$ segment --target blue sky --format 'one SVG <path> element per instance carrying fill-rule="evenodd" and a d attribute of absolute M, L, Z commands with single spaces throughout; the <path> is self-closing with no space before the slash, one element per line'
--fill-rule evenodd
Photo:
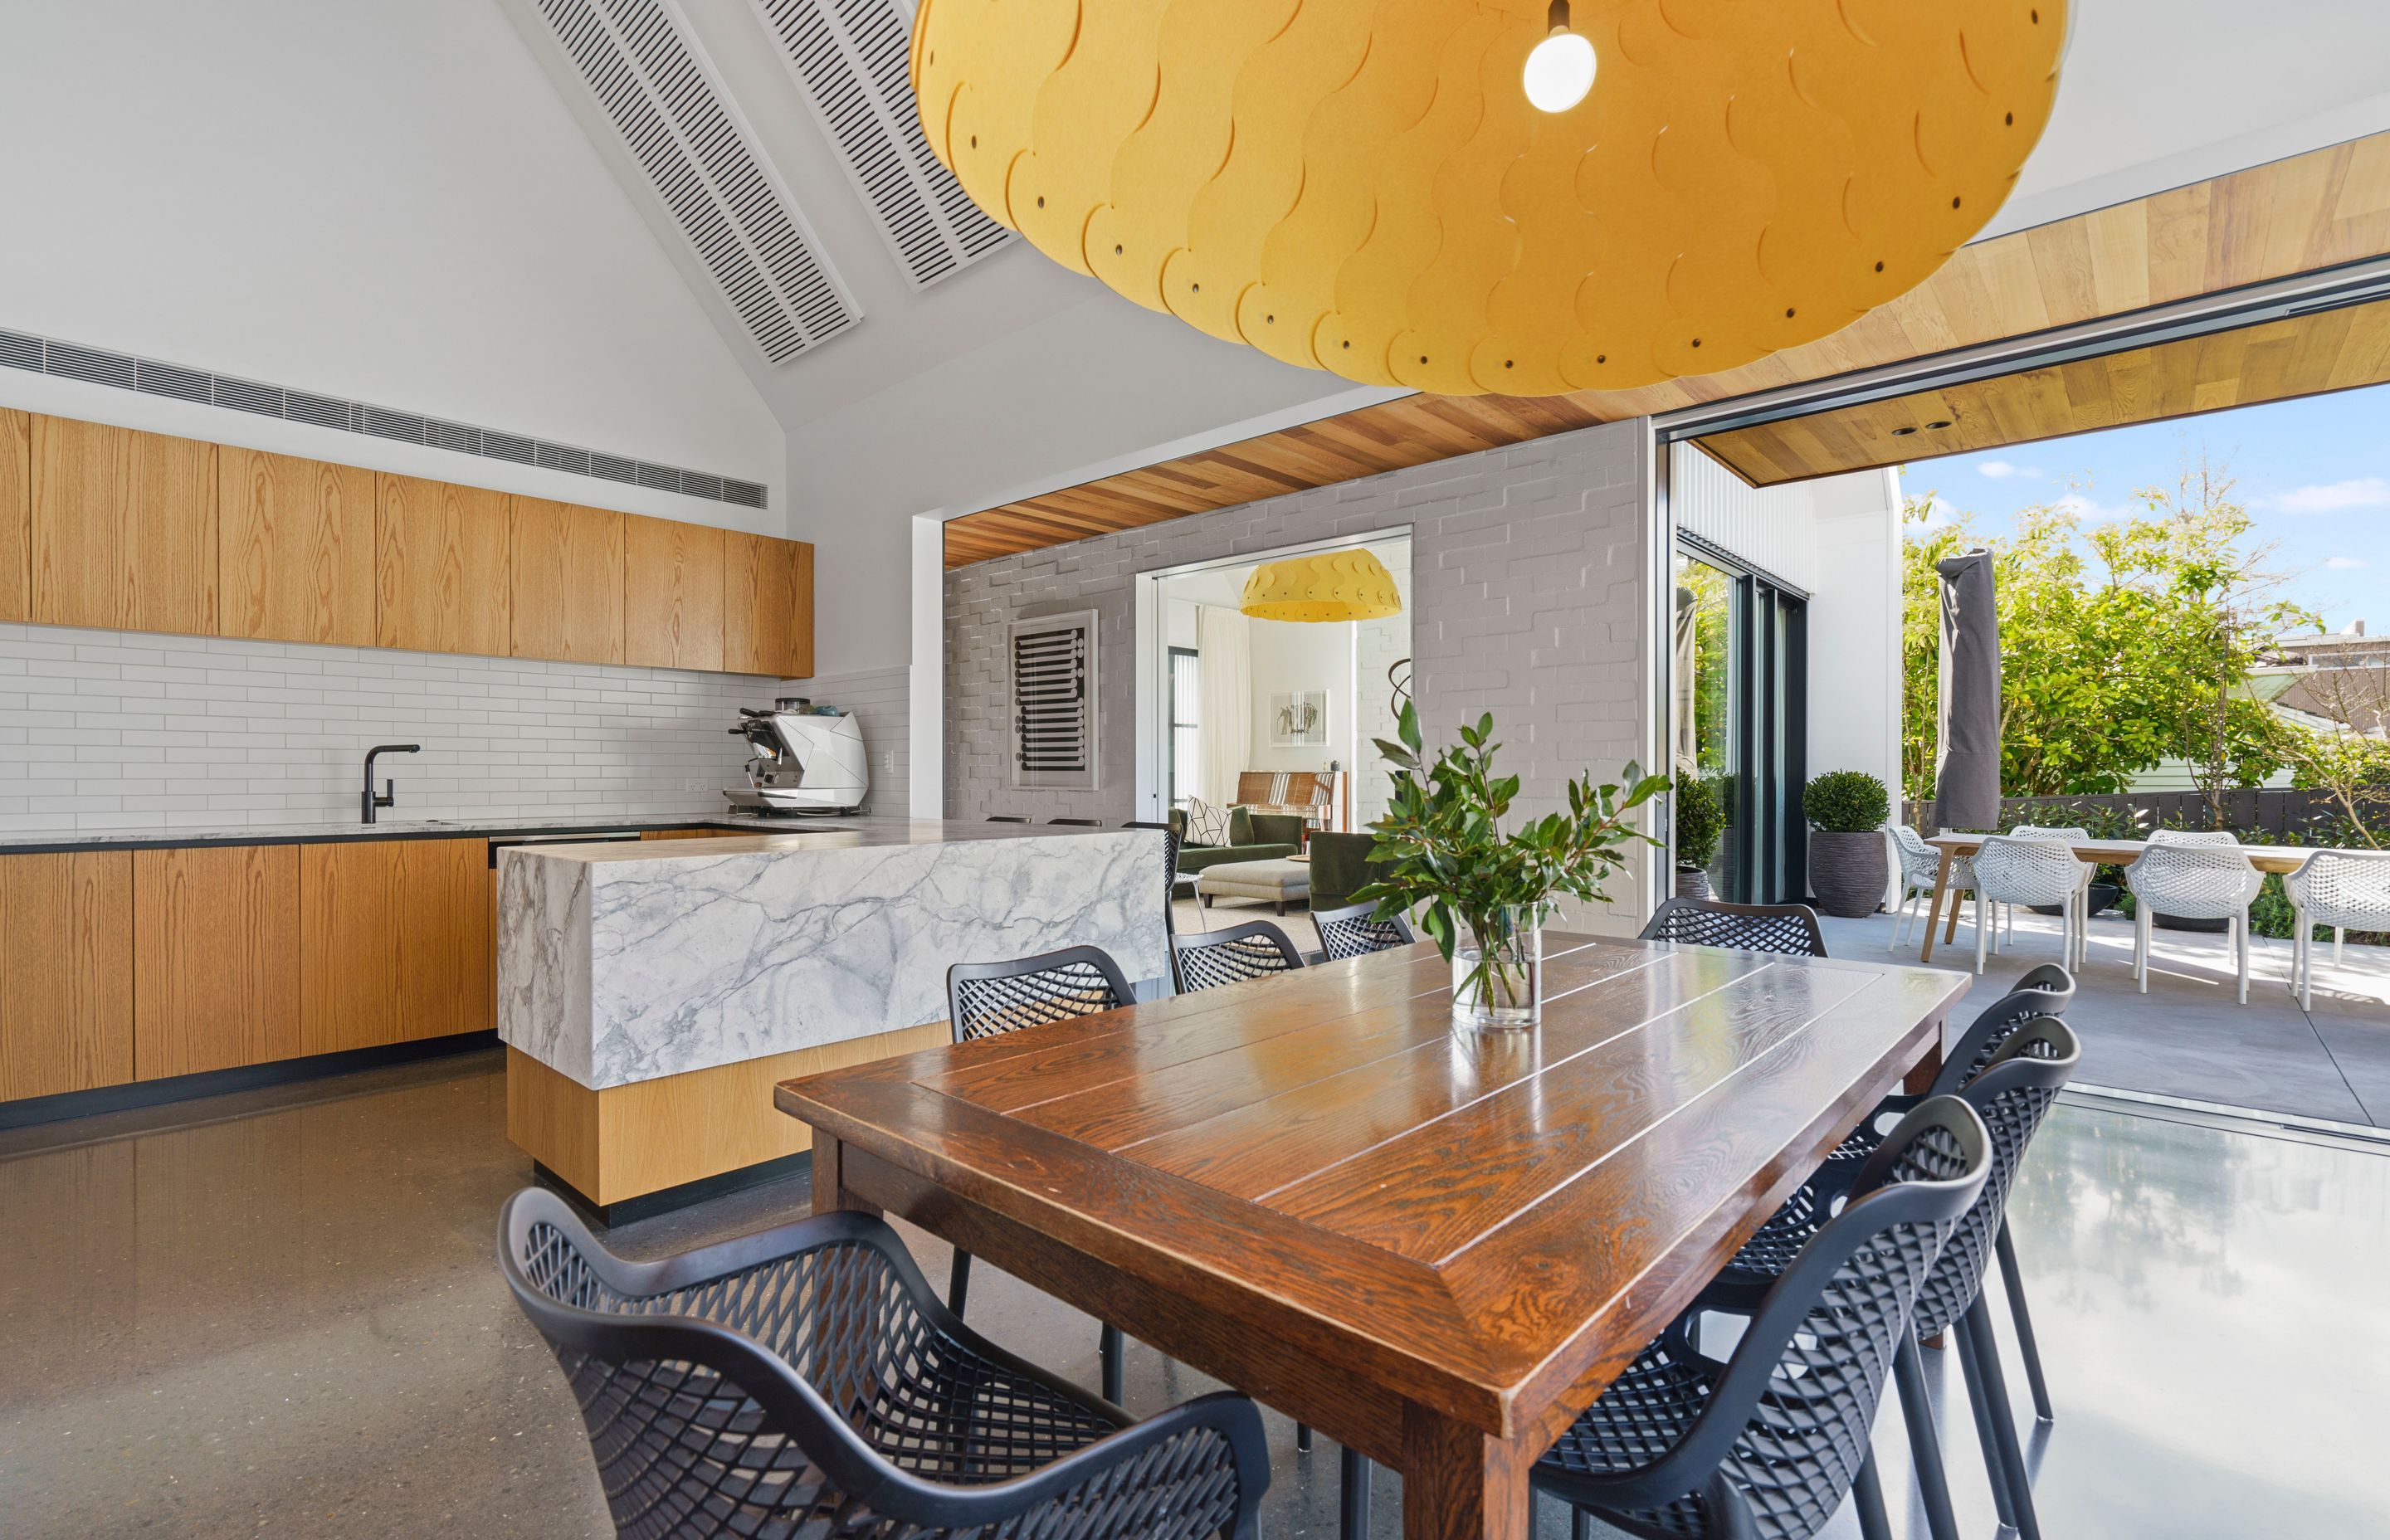
<path fill-rule="evenodd" d="M 1904 466 L 1903 489 L 1912 498 L 1934 491 L 1942 505 L 1972 512 L 1978 531 L 2005 535 L 2020 508 L 2070 500 L 2088 520 L 2138 510 L 2133 493 L 2149 485 L 2171 485 L 2184 463 L 2204 454 L 2238 478 L 2237 494 L 2254 516 L 2256 538 L 2278 543 L 2274 567 L 2298 573 L 2286 597 L 2322 616 L 2332 631 L 2362 617 L 2371 633 L 2390 629 L 2390 386 L 2381 386 Z"/>

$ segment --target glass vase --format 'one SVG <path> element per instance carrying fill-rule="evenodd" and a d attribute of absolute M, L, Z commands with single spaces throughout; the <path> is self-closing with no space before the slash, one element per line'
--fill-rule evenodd
<path fill-rule="evenodd" d="M 1452 1018 L 1455 1026 L 1477 1030 L 1520 1031 L 1536 1028 L 1540 1021 L 1543 904 L 1507 905 L 1469 925 L 1454 947 Z"/>

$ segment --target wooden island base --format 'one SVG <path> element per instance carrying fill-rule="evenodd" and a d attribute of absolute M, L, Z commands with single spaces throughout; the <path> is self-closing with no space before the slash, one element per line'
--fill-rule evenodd
<path fill-rule="evenodd" d="M 507 1056 L 508 1136 L 551 1174 L 601 1211 L 618 1203 L 804 1152 L 812 1146 L 809 1128 L 776 1110 L 772 1095 L 777 1082 L 945 1045 L 951 1040 L 948 1026 L 942 1021 L 601 1090 L 592 1090 L 510 1046 Z"/>

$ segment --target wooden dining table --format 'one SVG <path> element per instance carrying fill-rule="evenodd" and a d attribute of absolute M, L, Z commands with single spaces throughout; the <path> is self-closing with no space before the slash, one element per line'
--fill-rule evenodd
<path fill-rule="evenodd" d="M 1938 924 L 1947 924 L 1942 939 L 1946 943 L 1955 938 L 1959 906 L 1953 901 L 1945 922 L 1942 909 L 1956 861 L 1975 854 L 1991 833 L 1943 833 L 1929 837 L 1927 841 L 1941 852 L 1921 954 L 1921 964 L 1932 961 Z M 2081 861 L 2096 865 L 2128 866 L 2150 847 L 2146 840 L 2094 840 L 2066 841 L 2071 852 Z M 2315 851 L 2308 847 L 2281 845 L 2235 845 L 2259 872 L 2287 874 L 2296 871 Z"/>
<path fill-rule="evenodd" d="M 1940 1065 L 1944 1023 L 1970 976 L 1912 968 L 1556 934 L 1548 939 L 1543 1023 L 1531 1033 L 1455 1032 L 1450 1023 L 1450 966 L 1424 943 L 780 1083 L 776 1105 L 812 1126 L 816 1210 L 861 1209 L 899 1216 L 1402 1473 L 1406 1536 L 1525 1538 L 1532 1531 L 1528 1473 L 1536 1459 L 1870 1110 L 1904 1082 L 1921 1089 Z"/>

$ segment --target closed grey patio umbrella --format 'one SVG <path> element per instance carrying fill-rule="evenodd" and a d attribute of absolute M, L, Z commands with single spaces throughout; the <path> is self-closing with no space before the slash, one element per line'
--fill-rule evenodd
<path fill-rule="evenodd" d="M 1934 817 L 1944 829 L 1993 830 L 1998 827 L 2001 793 L 2000 666 L 1993 558 L 1981 549 L 1940 561 L 1942 615 Z"/>

